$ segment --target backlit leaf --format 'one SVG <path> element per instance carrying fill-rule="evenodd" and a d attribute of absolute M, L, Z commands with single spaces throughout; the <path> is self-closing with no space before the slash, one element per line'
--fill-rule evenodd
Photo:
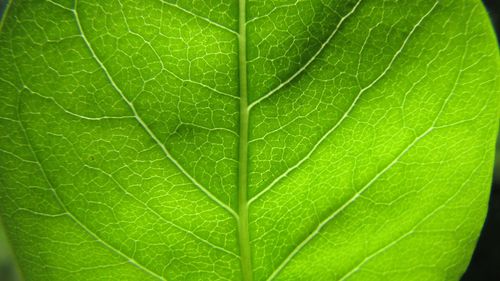
<path fill-rule="evenodd" d="M 491 178 L 499 105 L 499 55 L 492 29 L 480 1 L 468 0 L 345 0 L 177 0 L 108 0 L 18 0 L 10 1 L 0 24 L 0 213 L 22 275 L 27 280 L 360 280 L 458 280 L 467 266 L 485 216 Z"/>

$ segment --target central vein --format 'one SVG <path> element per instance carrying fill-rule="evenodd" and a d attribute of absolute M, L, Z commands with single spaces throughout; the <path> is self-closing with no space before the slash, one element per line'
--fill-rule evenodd
<path fill-rule="evenodd" d="M 238 181 L 239 187 L 238 196 L 239 214 L 238 226 L 239 242 L 241 265 L 242 279 L 245 281 L 252 281 L 252 276 L 251 255 L 250 251 L 248 213 L 248 126 L 249 117 L 247 83 L 247 69 L 246 46 L 246 0 L 239 0 L 239 33 L 238 37 L 239 53 L 239 74 L 240 108 L 240 130 L 239 153 L 239 162 Z"/>

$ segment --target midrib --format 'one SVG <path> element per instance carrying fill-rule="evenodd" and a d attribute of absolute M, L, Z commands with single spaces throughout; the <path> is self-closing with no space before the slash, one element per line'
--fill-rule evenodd
<path fill-rule="evenodd" d="M 242 279 L 245 281 L 252 281 L 251 255 L 250 251 L 249 234 L 247 194 L 248 190 L 248 116 L 249 112 L 248 107 L 247 78 L 246 40 L 246 0 L 239 0 L 239 33 L 238 37 L 239 53 L 239 80 L 240 102 L 240 130 L 239 153 L 239 160 L 238 183 L 239 187 L 238 194 L 239 216 L 238 225 L 240 256 Z"/>

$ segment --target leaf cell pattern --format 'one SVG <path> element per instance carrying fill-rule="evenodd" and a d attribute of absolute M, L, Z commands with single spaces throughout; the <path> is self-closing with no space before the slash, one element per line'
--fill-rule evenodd
<path fill-rule="evenodd" d="M 0 24 L 0 212 L 25 280 L 458 280 L 467 265 L 485 215 L 498 121 L 500 59 L 491 27 L 480 1 L 422 0 L 417 1 L 333 0 L 202 0 L 101 1 L 79 0 L 9 0 Z"/>

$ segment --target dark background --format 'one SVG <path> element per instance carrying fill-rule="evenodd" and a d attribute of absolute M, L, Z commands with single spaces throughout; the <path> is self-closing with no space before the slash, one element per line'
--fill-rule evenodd
<path fill-rule="evenodd" d="M 478 244 L 468 268 L 461 281 L 500 281 L 500 143 L 497 143 L 496 163 L 488 214 Z M 6 255 L 7 250 L 3 233 L 0 233 L 0 281 L 12 281 L 16 280 L 11 260 Z M 500 0 L 483 0 L 488 10 L 497 34 L 497 38 L 500 38 L 499 34 L 500 30 Z M 0 0 L 0 15 L 3 7 L 5 0 Z"/>

